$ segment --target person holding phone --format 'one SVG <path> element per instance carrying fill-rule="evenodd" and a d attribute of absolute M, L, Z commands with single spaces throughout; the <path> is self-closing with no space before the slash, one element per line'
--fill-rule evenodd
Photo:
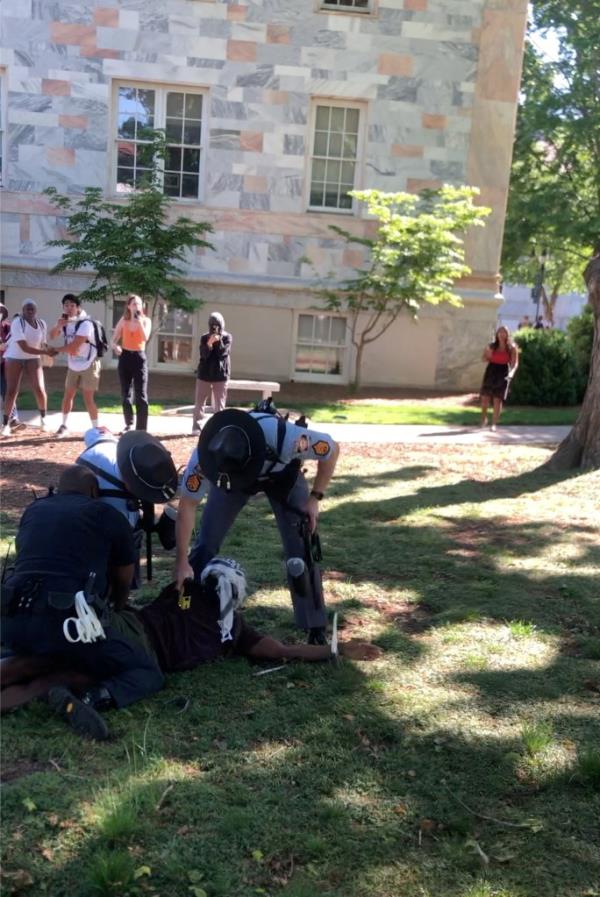
<path fill-rule="evenodd" d="M 127 299 L 126 308 L 113 333 L 111 346 L 118 358 L 118 371 L 121 389 L 123 413 L 125 424 L 123 433 L 134 429 L 134 416 L 132 402 L 133 396 L 136 410 L 135 423 L 135 430 L 146 430 L 148 419 L 148 369 L 145 348 L 151 333 L 152 325 L 151 319 L 145 313 L 142 298 L 135 294 L 130 294 Z"/>
<path fill-rule="evenodd" d="M 230 376 L 230 356 L 232 341 L 232 335 L 225 330 L 225 322 L 223 316 L 217 312 L 212 312 L 209 317 L 209 330 L 201 336 L 200 345 L 200 357 L 197 375 L 192 433 L 199 434 L 201 429 L 200 422 L 204 417 L 204 408 L 212 393 L 212 406 L 215 413 L 224 410 L 226 402 L 227 389 Z"/>

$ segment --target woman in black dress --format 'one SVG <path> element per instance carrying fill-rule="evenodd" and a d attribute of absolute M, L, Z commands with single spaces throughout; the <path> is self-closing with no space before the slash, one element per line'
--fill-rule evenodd
<path fill-rule="evenodd" d="M 481 408 L 481 426 L 486 428 L 488 420 L 487 413 L 491 398 L 493 405 L 492 425 L 491 430 L 495 431 L 508 390 L 508 386 L 518 367 L 518 348 L 511 338 L 507 327 L 501 326 L 496 330 L 495 341 L 486 346 L 481 359 L 488 362 L 485 372 L 480 392 Z"/>

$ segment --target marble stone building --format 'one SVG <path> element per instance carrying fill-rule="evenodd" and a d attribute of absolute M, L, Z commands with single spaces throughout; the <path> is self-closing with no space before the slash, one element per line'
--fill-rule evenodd
<path fill-rule="evenodd" d="M 151 367 L 165 371 L 193 369 L 209 310 L 221 310 L 234 337 L 233 376 L 346 383 L 353 372 L 344 316 L 325 312 L 313 289 L 316 276 L 349 274 L 361 259 L 331 232 L 332 223 L 362 234 L 368 224 L 364 212 L 346 194 L 352 188 L 413 191 L 445 182 L 478 185 L 482 203 L 494 209 L 486 227 L 468 239 L 468 261 L 474 272 L 457 286 L 463 309 L 425 308 L 416 323 L 403 314 L 385 336 L 368 349 L 363 364 L 365 384 L 469 389 L 479 383 L 481 349 L 497 319 L 497 281 L 526 18 L 526 0 L 123 0 L 2 0 L 0 42 L 2 177 L 2 288 L 10 312 L 16 311 L 25 295 L 35 297 L 45 318 L 54 322 L 63 292 L 83 289 L 85 275 L 53 276 L 49 272 L 58 255 L 46 242 L 64 231 L 64 224 L 41 191 L 50 185 L 74 195 L 93 185 L 115 199 L 133 189 L 146 164 L 144 128 L 164 128 L 168 139 L 163 185 L 179 213 L 213 224 L 213 249 L 191 257 L 186 275 L 188 289 L 206 304 L 194 314 L 170 311 L 150 350 Z M 118 306 L 93 310 L 109 324 L 121 313 Z"/>

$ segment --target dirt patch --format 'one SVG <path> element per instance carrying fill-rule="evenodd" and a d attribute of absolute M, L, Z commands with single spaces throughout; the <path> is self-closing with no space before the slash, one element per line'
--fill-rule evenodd
<path fill-rule="evenodd" d="M 31 762 L 24 760 L 14 761 L 1 768 L 0 773 L 0 784 L 7 784 L 36 773 L 49 771 L 48 765 L 38 762 Z"/>

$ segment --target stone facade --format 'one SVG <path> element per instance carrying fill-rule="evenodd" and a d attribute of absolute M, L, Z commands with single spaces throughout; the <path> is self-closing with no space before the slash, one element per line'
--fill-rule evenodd
<path fill-rule="evenodd" d="M 359 208 L 350 213 L 308 209 L 315 106 L 322 104 L 357 108 L 360 118 L 355 187 L 413 191 L 445 182 L 475 184 L 493 213 L 486 226 L 469 237 L 468 260 L 474 272 L 458 289 L 465 303 L 462 310 L 425 309 L 417 325 L 402 317 L 364 359 L 367 384 L 458 387 L 477 385 L 480 350 L 496 317 L 496 278 L 503 227 L 526 12 L 526 0 L 372 0 L 368 12 L 313 0 L 130 0 L 109 6 L 108 0 L 3 0 L 0 60 L 3 78 L 3 283 L 9 308 L 24 295 L 33 295 L 51 320 L 63 291 L 82 287 L 81 277 L 53 277 L 48 273 L 57 253 L 45 244 L 65 226 L 41 193 L 48 185 L 72 194 L 94 185 L 113 197 L 116 189 L 116 101 L 118 86 L 202 91 L 203 103 L 199 199 L 176 202 L 177 212 L 212 223 L 214 250 L 194 255 L 187 272 L 190 290 L 213 307 L 222 308 L 235 338 L 234 376 L 294 378 L 298 314 L 319 308 L 311 288 L 315 275 L 348 274 L 360 259 L 329 230 L 332 223 L 363 234 L 368 224 Z M 193 323 L 193 341 L 202 333 L 206 311 L 199 311 Z M 351 366 L 348 352 L 334 380 L 347 379 Z M 278 348 L 265 356 L 265 337 Z"/>

